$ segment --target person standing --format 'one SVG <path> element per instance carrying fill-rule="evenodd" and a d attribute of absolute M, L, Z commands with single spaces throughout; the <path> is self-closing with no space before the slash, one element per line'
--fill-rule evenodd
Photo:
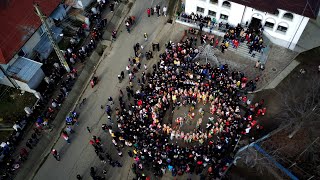
<path fill-rule="evenodd" d="M 163 8 L 163 14 L 166 18 L 167 12 L 167 7 L 165 5 Z"/>
<path fill-rule="evenodd" d="M 72 143 L 70 142 L 68 133 L 65 131 L 62 132 L 62 137 L 66 140 L 68 144 Z"/>
<path fill-rule="evenodd" d="M 52 149 L 51 154 L 52 152 L 53 157 L 58 161 L 60 161 L 60 157 L 58 152 L 56 151 L 58 150 Z"/>
<path fill-rule="evenodd" d="M 156 6 L 152 9 L 154 9 L 154 13 L 157 14 L 157 7 Z"/>
<path fill-rule="evenodd" d="M 151 11 L 151 9 L 149 7 L 147 10 L 148 17 L 150 17 Z"/>
<path fill-rule="evenodd" d="M 28 149 L 33 149 L 32 145 L 27 141 L 26 143 L 26 147 L 30 148 Z"/>
<path fill-rule="evenodd" d="M 66 128 L 66 131 L 70 134 L 71 134 L 75 132 L 69 124 Z"/>
<path fill-rule="evenodd" d="M 113 12 L 114 10 L 114 4 L 112 3 L 108 6 L 110 7 L 110 11 Z"/>
<path fill-rule="evenodd" d="M 157 4 L 156 9 L 157 12 L 159 18 L 161 14 L 160 11 L 160 5 L 158 5 Z"/>
<path fill-rule="evenodd" d="M 146 33 L 144 33 L 144 40 L 147 41 L 148 39 L 148 34 Z"/>
<path fill-rule="evenodd" d="M 76 180 L 82 180 L 82 178 L 80 174 L 77 174 L 76 178 L 78 179 Z"/>
<path fill-rule="evenodd" d="M 114 104 L 113 99 L 111 96 L 108 98 L 108 100 L 111 106 L 112 105 Z"/>

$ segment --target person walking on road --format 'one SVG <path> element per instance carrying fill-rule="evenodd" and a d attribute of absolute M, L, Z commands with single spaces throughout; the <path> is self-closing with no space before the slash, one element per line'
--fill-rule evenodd
<path fill-rule="evenodd" d="M 74 133 L 75 132 L 72 128 L 71 126 L 67 126 L 66 129 L 66 131 L 70 134 Z"/>
<path fill-rule="evenodd" d="M 78 179 L 76 180 L 82 180 L 82 178 L 80 174 L 77 174 L 76 178 Z"/>
<path fill-rule="evenodd" d="M 91 133 L 91 129 L 87 126 L 87 130 L 90 134 Z"/>
<path fill-rule="evenodd" d="M 30 148 L 28 149 L 33 149 L 32 145 L 27 141 L 26 143 L 26 147 Z"/>
<path fill-rule="evenodd" d="M 56 149 L 52 149 L 51 154 L 52 152 L 53 157 L 58 161 L 60 161 L 60 156 Z"/>
<path fill-rule="evenodd" d="M 110 96 L 108 99 L 108 100 L 111 106 L 112 105 L 114 104 L 113 98 Z"/>
<path fill-rule="evenodd" d="M 69 145 L 71 143 L 69 137 L 68 133 L 65 131 L 63 131 L 62 134 L 62 136 L 67 142 Z"/>

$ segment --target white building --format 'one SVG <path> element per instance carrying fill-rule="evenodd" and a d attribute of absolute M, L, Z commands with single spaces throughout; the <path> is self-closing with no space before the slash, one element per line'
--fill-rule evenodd
<path fill-rule="evenodd" d="M 264 31 L 265 36 L 269 38 L 272 43 L 291 49 L 294 49 L 310 18 L 316 18 L 319 12 L 320 0 L 255 0 L 253 1 L 249 0 L 245 1 L 241 0 L 233 0 L 229 1 L 223 0 L 185 0 L 185 13 L 188 14 L 194 13 L 213 17 L 219 22 L 227 22 L 232 25 L 236 25 L 239 23 L 243 24 L 248 23 L 261 23 L 265 30 Z"/>

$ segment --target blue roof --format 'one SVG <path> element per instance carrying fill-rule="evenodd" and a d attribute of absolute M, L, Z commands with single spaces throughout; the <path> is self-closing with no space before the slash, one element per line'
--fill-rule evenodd
<path fill-rule="evenodd" d="M 24 57 L 18 57 L 16 61 L 7 69 L 7 73 L 14 78 L 21 81 L 27 82 L 31 81 L 30 80 L 37 72 L 42 65 L 42 63 L 37 62 Z"/>
<path fill-rule="evenodd" d="M 34 48 L 34 50 L 38 52 L 40 55 L 42 59 L 47 59 L 51 52 L 52 52 L 52 48 L 53 49 L 50 41 L 46 34 L 42 36 L 40 41 L 38 43 Z M 57 42 L 58 42 L 63 38 L 60 35 L 63 29 L 59 27 L 54 26 L 51 28 L 53 35 L 53 36 L 56 41 Z"/>
<path fill-rule="evenodd" d="M 63 19 L 66 15 L 66 8 L 65 10 L 64 5 L 60 4 L 51 14 L 50 17 L 56 20 L 63 20 Z"/>

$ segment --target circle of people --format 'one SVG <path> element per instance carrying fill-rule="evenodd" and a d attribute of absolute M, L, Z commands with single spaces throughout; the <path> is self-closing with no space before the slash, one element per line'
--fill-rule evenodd
<path fill-rule="evenodd" d="M 132 167 L 133 172 L 137 174 L 144 169 L 145 165 L 152 168 L 154 175 L 160 177 L 169 169 L 173 176 L 196 172 L 197 175 L 207 168 L 208 175 L 215 178 L 221 177 L 232 161 L 231 153 L 234 151 L 235 147 L 241 136 L 250 133 L 251 128 L 262 129 L 262 126 L 257 125 L 255 118 L 266 113 L 266 109 L 263 105 L 264 100 L 254 104 L 245 94 L 246 88 L 249 81 L 242 72 L 230 70 L 227 64 L 214 68 L 210 63 L 202 64 L 194 60 L 199 50 L 193 47 L 193 38 L 187 38 L 186 40 L 176 44 L 170 41 L 166 46 L 165 52 L 159 55 L 160 61 L 153 65 L 152 73 L 144 71 L 139 79 L 136 71 L 126 70 L 131 74 L 130 82 L 137 78 L 140 88 L 134 91 L 132 86 L 126 87 L 128 99 L 134 98 L 133 103 L 123 101 L 124 93 L 120 90 L 119 98 L 120 106 L 115 109 L 118 130 L 114 130 L 112 126 L 104 124 L 102 129 L 111 134 L 113 143 L 119 152 L 118 146 L 133 146 L 134 150 L 127 153 L 136 160 Z M 210 111 L 212 115 L 209 119 L 205 130 L 201 129 L 201 125 L 204 112 L 201 107 L 199 111 L 201 117 L 198 121 L 196 129 L 192 132 L 186 133 L 163 123 L 166 112 L 172 107 L 173 109 L 179 106 L 190 106 L 188 117 L 178 117 L 177 124 L 189 118 L 192 122 L 195 116 L 195 106 L 201 102 L 205 105 L 210 103 Z M 178 143 L 172 143 L 173 138 L 185 141 L 182 148 Z M 108 119 L 112 111 L 108 105 Z M 194 146 L 190 146 L 194 142 L 200 142 Z M 245 109 L 245 114 L 240 110 Z"/>

